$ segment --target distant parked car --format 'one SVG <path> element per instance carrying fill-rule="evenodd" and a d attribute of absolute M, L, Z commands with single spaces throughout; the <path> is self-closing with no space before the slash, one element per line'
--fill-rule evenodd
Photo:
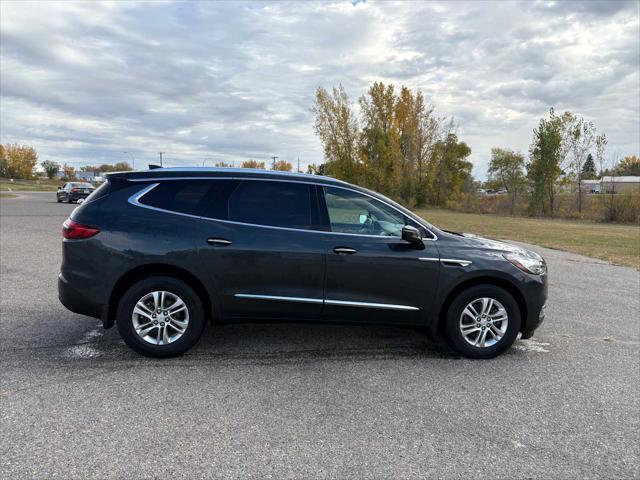
<path fill-rule="evenodd" d="M 64 201 L 68 203 L 77 202 L 82 199 L 85 199 L 95 190 L 92 184 L 84 182 L 69 182 L 58 188 L 56 195 L 58 204 L 59 203 Z"/>
<path fill-rule="evenodd" d="M 196 343 L 208 321 L 225 322 L 256 320 L 382 323 L 423 326 L 432 338 L 444 337 L 455 350 L 470 358 L 491 358 L 507 350 L 519 335 L 529 338 L 544 319 L 547 294 L 546 264 L 538 254 L 513 245 L 438 229 L 402 206 L 377 193 L 332 178 L 311 175 L 241 169 L 164 169 L 141 172 L 115 173 L 67 219 L 63 227 L 63 249 L 58 298 L 71 311 L 100 318 L 107 329 L 115 323 L 123 339 L 133 350 L 150 357 L 169 357 L 183 353 Z"/>

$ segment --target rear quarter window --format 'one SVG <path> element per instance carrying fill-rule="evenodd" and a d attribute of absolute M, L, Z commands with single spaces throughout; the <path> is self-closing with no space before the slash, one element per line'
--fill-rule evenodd
<path fill-rule="evenodd" d="M 226 211 L 226 205 L 220 197 L 229 187 L 228 182 L 224 180 L 213 180 L 166 180 L 161 182 L 149 192 L 139 199 L 139 203 L 164 210 L 191 215 L 204 215 L 215 218 Z M 211 201 L 216 199 L 220 200 L 211 205 Z M 212 211 L 216 211 L 217 215 L 212 215 Z"/>

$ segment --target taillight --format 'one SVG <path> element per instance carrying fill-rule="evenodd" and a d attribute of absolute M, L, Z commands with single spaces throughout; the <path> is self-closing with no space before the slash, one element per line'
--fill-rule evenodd
<path fill-rule="evenodd" d="M 63 224 L 62 232 L 65 239 L 84 239 L 89 238 L 99 233 L 100 231 L 99 229 L 82 225 L 76 222 L 69 218 Z"/>
<path fill-rule="evenodd" d="M 77 188 L 73 188 L 72 187 L 71 192 L 76 192 L 80 190 Z"/>

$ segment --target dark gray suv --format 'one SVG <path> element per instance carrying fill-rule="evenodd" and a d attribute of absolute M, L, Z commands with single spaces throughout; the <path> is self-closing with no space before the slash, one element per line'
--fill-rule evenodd
<path fill-rule="evenodd" d="M 274 321 L 354 322 L 422 326 L 431 339 L 445 339 L 453 349 L 470 358 L 492 358 L 509 348 L 519 334 L 528 339 L 542 322 L 547 294 L 547 266 L 541 256 L 518 247 L 474 236 L 440 230 L 408 210 L 380 194 L 328 177 L 242 169 L 167 168 L 148 171 L 113 174 L 79 207 L 63 225 L 63 258 L 59 280 L 59 299 L 69 310 L 101 319 L 106 329 L 115 323 L 123 339 L 135 352 L 154 357 L 168 357 L 183 353 L 197 342 L 207 322 Z"/>

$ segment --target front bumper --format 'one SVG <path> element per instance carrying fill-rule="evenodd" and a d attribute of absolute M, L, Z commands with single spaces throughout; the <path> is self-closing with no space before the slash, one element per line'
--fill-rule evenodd
<path fill-rule="evenodd" d="M 526 296 L 527 308 L 528 313 L 526 323 L 522 332 L 522 338 L 526 339 L 532 337 L 536 329 L 538 329 L 543 323 L 546 317 L 546 311 L 548 295 L 548 278 L 546 274 L 541 280 L 541 284 L 540 287 L 534 289 Z"/>

